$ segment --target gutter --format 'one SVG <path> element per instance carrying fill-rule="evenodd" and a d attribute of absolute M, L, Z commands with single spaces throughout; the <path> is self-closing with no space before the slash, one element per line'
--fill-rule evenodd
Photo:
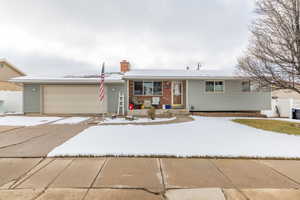
<path fill-rule="evenodd" d="M 47 83 L 52 84 L 67 84 L 65 83 L 72 84 L 94 84 L 99 83 L 99 79 L 91 78 L 79 78 L 75 79 L 71 78 L 68 80 L 68 78 L 60 79 L 54 79 L 56 78 L 50 79 L 23 79 L 17 78 L 15 79 L 10 79 L 9 82 L 20 83 L 39 83 L 43 84 Z M 123 83 L 126 81 L 119 79 L 115 79 L 117 80 L 111 79 L 112 80 L 107 79 L 106 78 L 105 83 Z"/>
<path fill-rule="evenodd" d="M 242 80 L 249 79 L 249 77 L 233 76 L 195 76 L 123 76 L 123 79 L 128 80 L 141 80 L 139 79 L 148 80 L 169 80 Z"/>

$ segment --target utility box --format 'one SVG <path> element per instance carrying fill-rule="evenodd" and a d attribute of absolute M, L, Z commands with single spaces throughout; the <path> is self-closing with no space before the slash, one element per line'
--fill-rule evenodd
<path fill-rule="evenodd" d="M 293 108 L 292 111 L 292 119 L 300 119 L 300 109 L 297 109 Z"/>

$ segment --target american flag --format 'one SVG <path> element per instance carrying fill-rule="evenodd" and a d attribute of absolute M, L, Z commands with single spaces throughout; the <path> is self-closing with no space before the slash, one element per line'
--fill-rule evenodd
<path fill-rule="evenodd" d="M 102 65 L 102 69 L 100 77 L 100 81 L 99 94 L 99 98 L 102 103 L 104 99 L 104 80 L 105 76 L 104 71 L 104 62 Z"/>

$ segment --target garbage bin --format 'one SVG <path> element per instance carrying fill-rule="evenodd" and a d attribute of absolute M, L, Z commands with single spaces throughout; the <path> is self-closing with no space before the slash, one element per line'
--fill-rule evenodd
<path fill-rule="evenodd" d="M 292 118 L 295 119 L 300 119 L 300 109 L 296 108 L 293 108 L 292 111 Z"/>
<path fill-rule="evenodd" d="M 165 109 L 171 109 L 171 105 L 167 105 L 169 104 L 165 105 Z"/>

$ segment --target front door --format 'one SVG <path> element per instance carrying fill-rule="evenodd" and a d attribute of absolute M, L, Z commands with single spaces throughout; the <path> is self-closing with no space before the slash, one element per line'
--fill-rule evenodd
<path fill-rule="evenodd" d="M 172 81 L 172 102 L 173 106 L 182 106 L 183 104 L 183 100 L 182 96 L 183 92 L 183 85 L 182 81 Z"/>

